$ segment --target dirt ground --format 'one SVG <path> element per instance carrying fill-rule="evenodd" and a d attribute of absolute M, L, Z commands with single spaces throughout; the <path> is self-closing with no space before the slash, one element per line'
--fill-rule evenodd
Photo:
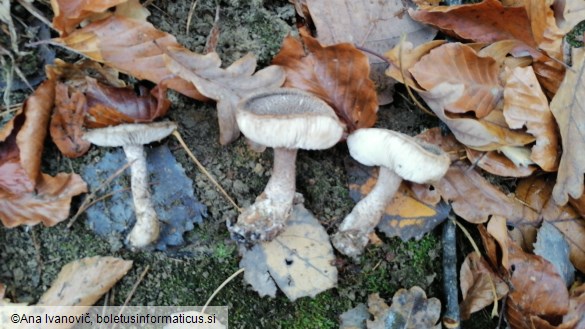
<path fill-rule="evenodd" d="M 185 246 L 166 252 L 134 252 L 119 248 L 88 230 L 84 215 L 68 230 L 64 222 L 50 229 L 40 226 L 10 229 L 0 228 L 0 282 L 7 285 L 7 297 L 16 302 L 34 302 L 50 284 L 62 266 L 72 260 L 95 255 L 112 255 L 135 261 L 133 268 L 101 303 L 121 305 L 145 267 L 150 267 L 146 277 L 138 286 L 129 305 L 202 305 L 217 287 L 238 268 L 239 258 L 236 245 L 230 239 L 225 223 L 236 218 L 236 211 L 198 170 L 175 141 L 167 140 L 169 147 L 194 183 L 195 195 L 208 209 L 208 215 L 203 224 L 187 234 Z M 315 299 L 305 298 L 290 303 L 282 293 L 274 299 L 261 298 L 244 283 L 241 277 L 230 283 L 221 291 L 212 304 L 229 306 L 230 328 L 336 328 L 341 313 L 367 300 L 368 295 L 377 291 L 387 300 L 401 287 L 421 286 L 429 297 L 442 298 L 440 233 L 436 230 L 419 241 L 403 242 L 397 239 L 385 239 L 382 245 L 369 247 L 359 264 L 338 256 L 339 281 L 338 288 L 320 294 Z M 242 138 L 229 146 L 219 146 L 217 117 L 214 104 L 205 104 L 171 92 L 172 107 L 169 117 L 179 123 L 181 133 L 195 155 L 241 206 L 249 205 L 262 190 L 270 175 L 272 159 L 271 149 L 260 155 L 249 150 Z M 294 28 L 294 7 L 285 0 L 271 1 L 224 0 L 219 2 L 221 32 L 217 51 L 226 65 L 250 51 L 258 56 L 260 68 L 266 65 L 279 48 L 282 38 Z M 348 156 L 346 145 L 342 143 L 329 150 L 320 152 L 299 151 L 297 163 L 297 190 L 304 195 L 306 208 L 313 212 L 331 234 L 355 203 L 349 198 L 344 161 Z M 156 0 L 149 8 L 152 14 L 149 20 L 157 27 L 176 36 L 180 43 L 194 51 L 201 52 L 214 20 L 216 1 L 200 0 L 195 11 L 190 33 L 184 32 L 191 1 Z M 398 90 L 393 105 L 380 108 L 377 126 L 392 129 L 413 135 L 439 123 L 409 103 L 405 92 Z M 62 157 L 53 144 L 48 141 L 43 156 L 44 172 L 72 171 L 78 172 L 112 150 L 93 148 L 86 156 L 73 160 Z M 485 328 L 476 320 L 465 327 Z M 79 197 L 75 202 L 73 212 L 80 203 Z M 479 318 L 485 319 L 486 315 L 480 313 Z"/>

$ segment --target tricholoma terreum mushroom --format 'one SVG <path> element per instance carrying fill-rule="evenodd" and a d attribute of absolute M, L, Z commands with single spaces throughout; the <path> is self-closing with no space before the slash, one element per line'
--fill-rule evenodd
<path fill-rule="evenodd" d="M 340 140 L 344 131 L 344 127 L 330 106 L 319 98 L 301 90 L 288 88 L 261 90 L 241 101 L 236 112 L 236 118 L 240 129 L 247 138 L 254 142 L 274 149 L 274 161 L 272 175 L 262 194 L 257 197 L 255 203 L 243 211 L 239 216 L 236 224 L 229 229 L 238 240 L 250 241 L 261 240 L 270 241 L 283 229 L 292 209 L 296 186 L 295 162 L 298 149 L 315 150 L 331 148 Z"/>
<path fill-rule="evenodd" d="M 173 132 L 177 127 L 176 123 L 167 121 L 144 124 L 126 124 L 90 130 L 84 134 L 84 138 L 93 144 L 100 146 L 113 147 L 122 147 L 125 153 L 131 169 L 131 185 L 136 217 L 136 223 L 127 238 L 129 246 L 139 248 L 144 247 L 158 239 L 160 230 L 158 218 L 152 204 L 149 188 L 146 160 L 143 145 L 163 139 Z"/>
<path fill-rule="evenodd" d="M 431 183 L 440 180 L 446 173 L 450 165 L 450 159 L 444 151 L 433 145 L 425 143 L 407 135 L 385 129 L 371 128 L 357 129 L 348 136 L 347 142 L 350 154 L 357 161 L 368 166 L 380 166 L 377 182 L 369 194 L 356 204 L 352 211 L 344 220 L 332 240 L 334 245 L 339 251 L 348 256 L 355 257 L 361 254 L 368 241 L 368 236 L 374 229 L 379 222 L 387 206 L 394 196 L 403 179 L 420 184 Z"/>

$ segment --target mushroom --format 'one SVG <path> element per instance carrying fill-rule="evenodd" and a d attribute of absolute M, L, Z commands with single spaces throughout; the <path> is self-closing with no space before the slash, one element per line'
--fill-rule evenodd
<path fill-rule="evenodd" d="M 158 239 L 160 229 L 157 215 L 152 204 L 149 188 L 146 160 L 143 145 L 163 139 L 173 132 L 177 127 L 176 123 L 167 121 L 144 124 L 125 124 L 90 130 L 84 134 L 84 139 L 98 146 L 117 147 L 122 147 L 130 164 L 131 172 L 131 187 L 136 217 L 136 223 L 127 238 L 128 243 L 131 247 L 140 248 L 148 245 Z"/>
<path fill-rule="evenodd" d="M 314 150 L 330 148 L 340 140 L 345 128 L 331 107 L 319 98 L 301 90 L 289 88 L 279 88 L 259 91 L 242 100 L 237 108 L 236 119 L 240 129 L 245 136 L 255 143 L 274 148 L 274 161 L 272 175 L 263 192 L 256 199 L 255 203 L 242 211 L 235 224 L 229 228 L 236 241 L 270 241 L 283 229 L 290 214 L 296 194 L 295 177 L 295 162 L 298 149 Z"/>
<path fill-rule="evenodd" d="M 404 134 L 384 129 L 374 128 L 366 128 L 356 130 L 348 136 L 347 142 L 350 154 L 357 161 L 368 166 L 380 166 L 378 180 L 369 194 L 357 203 L 350 214 L 344 219 L 339 228 L 339 232 L 335 234 L 332 240 L 335 247 L 344 254 L 354 258 L 361 254 L 369 239 L 368 236 L 374 229 L 379 222 L 386 208 L 398 189 L 403 179 L 420 184 L 437 181 L 444 176 L 450 165 L 450 159 L 444 151 L 434 145 L 428 144 Z"/>

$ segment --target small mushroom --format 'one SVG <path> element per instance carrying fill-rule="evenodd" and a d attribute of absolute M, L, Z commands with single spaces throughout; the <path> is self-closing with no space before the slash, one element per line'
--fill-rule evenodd
<path fill-rule="evenodd" d="M 125 153 L 131 169 L 131 185 L 136 217 L 136 223 L 127 238 L 128 243 L 131 247 L 142 248 L 157 240 L 159 236 L 159 223 L 157 215 L 152 204 L 149 186 L 146 159 L 143 145 L 163 139 L 173 132 L 177 127 L 176 123 L 167 121 L 144 124 L 126 124 L 90 130 L 84 134 L 84 138 L 95 145 L 109 147 L 122 147 Z"/>
<path fill-rule="evenodd" d="M 229 228 L 234 237 L 239 241 L 271 240 L 283 229 L 291 211 L 295 197 L 295 162 L 298 149 L 314 150 L 330 148 L 340 140 L 344 131 L 344 126 L 329 105 L 315 96 L 301 90 L 289 88 L 280 88 L 261 91 L 252 95 L 241 101 L 235 114 L 241 132 L 251 141 L 274 149 L 274 161 L 272 175 L 262 194 L 257 197 L 255 203 L 241 212 L 236 224 Z"/>
<path fill-rule="evenodd" d="M 373 128 L 365 128 L 356 130 L 348 136 L 347 142 L 350 154 L 357 161 L 368 166 L 380 166 L 378 180 L 369 194 L 357 203 L 350 214 L 344 219 L 339 228 L 339 232 L 335 234 L 332 240 L 335 247 L 344 254 L 355 258 L 361 254 L 369 239 L 368 236 L 378 224 L 386 208 L 398 189 L 403 179 L 417 183 L 429 183 L 440 180 L 447 171 L 450 165 L 450 160 L 447 154 L 439 148 L 403 134 L 385 129 Z"/>

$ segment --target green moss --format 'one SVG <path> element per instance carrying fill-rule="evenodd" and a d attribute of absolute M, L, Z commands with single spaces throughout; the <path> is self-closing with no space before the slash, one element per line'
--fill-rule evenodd
<path fill-rule="evenodd" d="M 331 292 L 327 292 L 319 295 L 314 299 L 304 298 L 296 302 L 295 311 L 292 315 L 293 319 L 282 321 L 283 328 L 297 329 L 312 328 L 338 328 L 339 325 L 336 319 L 340 313 L 339 309 L 344 310 L 350 307 L 351 304 L 347 301 L 341 300 Z"/>
<path fill-rule="evenodd" d="M 574 27 L 566 36 L 567 41 L 571 46 L 576 47 L 582 47 L 584 44 L 583 36 L 585 32 L 585 20 Z"/>

